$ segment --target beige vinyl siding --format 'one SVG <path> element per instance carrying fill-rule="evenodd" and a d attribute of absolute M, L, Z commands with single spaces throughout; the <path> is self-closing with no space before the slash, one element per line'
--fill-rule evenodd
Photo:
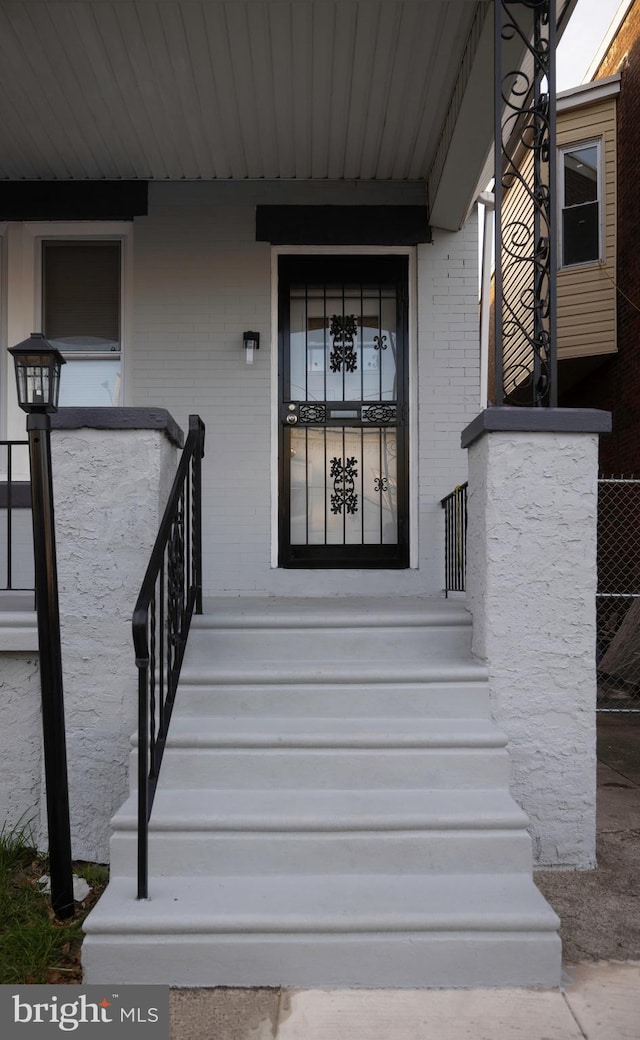
<path fill-rule="evenodd" d="M 616 351 L 616 152 L 616 103 L 614 97 L 594 104 L 582 106 L 559 114 L 557 126 L 557 142 L 559 147 L 597 140 L 601 141 L 602 185 L 602 220 L 601 262 L 575 265 L 560 269 L 558 273 L 558 355 L 560 359 L 612 353 Z"/>
<path fill-rule="evenodd" d="M 616 120 L 615 98 L 609 99 L 558 113 L 557 136 L 558 147 L 600 140 L 601 146 L 603 210 L 602 219 L 602 262 L 576 265 L 558 270 L 558 359 L 613 353 L 616 349 L 615 259 L 616 255 Z M 503 342 L 505 389 L 508 394 L 526 379 L 532 367 L 532 358 L 526 335 L 531 325 L 531 313 L 520 295 L 532 285 L 532 263 L 513 261 L 509 254 L 518 253 L 520 245 L 524 257 L 532 254 L 531 231 L 533 224 L 533 207 L 524 184 L 518 181 L 505 194 L 503 205 L 503 277 L 504 281 Z M 533 160 L 531 152 L 523 150 L 519 170 L 524 182 L 530 185 L 533 179 Z M 515 248 L 509 248 L 508 228 Z"/>

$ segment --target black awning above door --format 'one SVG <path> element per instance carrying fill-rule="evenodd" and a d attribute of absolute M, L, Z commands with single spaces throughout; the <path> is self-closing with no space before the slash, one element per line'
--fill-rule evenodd
<path fill-rule="evenodd" d="M 256 213 L 256 239 L 278 245 L 345 245 L 403 246 L 432 241 L 426 206 L 402 205 L 258 205 Z"/>

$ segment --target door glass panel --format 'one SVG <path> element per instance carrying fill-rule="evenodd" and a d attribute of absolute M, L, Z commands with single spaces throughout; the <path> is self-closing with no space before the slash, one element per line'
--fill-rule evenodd
<path fill-rule="evenodd" d="M 395 544 L 397 540 L 397 434 L 395 428 L 329 427 L 319 428 L 294 428 L 290 436 L 290 536 L 292 544 L 304 545 Z"/>
<path fill-rule="evenodd" d="M 397 438 L 396 429 L 384 429 L 378 430 L 366 430 L 363 447 L 363 477 L 365 489 L 363 506 L 364 512 L 364 543 L 369 544 L 395 544 L 397 540 Z"/>
<path fill-rule="evenodd" d="M 307 323 L 305 299 L 292 297 L 290 304 L 290 397 L 294 401 L 307 399 L 307 372 L 306 361 L 307 339 L 306 333 Z M 313 360 L 318 361 L 317 357 Z"/>
<path fill-rule="evenodd" d="M 289 337 L 290 399 L 296 401 L 394 400 L 397 396 L 396 319 L 397 301 L 394 287 L 337 291 L 327 288 L 297 287 L 292 289 L 290 299 L 290 333 Z"/>

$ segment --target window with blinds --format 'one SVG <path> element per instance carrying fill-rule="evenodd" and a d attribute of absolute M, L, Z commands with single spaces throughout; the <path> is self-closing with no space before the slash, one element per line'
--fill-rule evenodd
<path fill-rule="evenodd" d="M 62 352 L 67 362 L 61 374 L 60 405 L 111 406 L 121 405 L 121 245 L 119 241 L 56 241 L 42 242 L 42 295 L 43 331 L 46 338 Z"/>

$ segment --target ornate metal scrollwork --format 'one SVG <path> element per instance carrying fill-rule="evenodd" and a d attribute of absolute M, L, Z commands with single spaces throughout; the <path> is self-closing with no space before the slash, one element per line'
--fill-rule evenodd
<path fill-rule="evenodd" d="M 331 511 L 335 514 L 342 514 L 343 508 L 347 514 L 356 514 L 358 507 L 358 497 L 355 491 L 355 479 L 358 475 L 357 466 L 357 460 L 354 456 L 346 458 L 344 464 L 342 458 L 331 458 L 330 476 L 334 481 L 334 490 L 331 496 Z"/>
<path fill-rule="evenodd" d="M 330 335 L 333 341 L 333 348 L 329 357 L 331 372 L 340 372 L 342 366 L 348 372 L 355 372 L 357 368 L 357 355 L 354 348 L 354 341 L 357 334 L 357 318 L 353 315 L 332 315 L 330 325 Z"/>
<path fill-rule="evenodd" d="M 554 218 L 556 172 L 555 119 L 553 99 L 555 92 L 555 0 L 495 0 L 496 101 L 496 275 L 495 279 L 496 317 L 496 403 L 554 406 L 557 401 L 555 343 L 556 250 Z M 523 48 L 525 56 L 519 67 L 510 67 L 511 56 L 520 58 Z M 503 201 L 506 192 L 511 194 L 506 207 Z"/>
<path fill-rule="evenodd" d="M 382 493 L 383 492 L 387 492 L 389 489 L 387 476 L 376 476 L 374 479 L 374 491 Z"/>
<path fill-rule="evenodd" d="M 300 404 L 298 411 L 299 421 L 302 423 L 309 423 L 322 422 L 326 421 L 326 406 L 317 404 Z"/>
<path fill-rule="evenodd" d="M 397 406 L 390 404 L 367 405 L 362 407 L 361 414 L 362 421 L 380 424 L 393 423 L 397 421 Z"/>
<path fill-rule="evenodd" d="M 379 335 L 374 337 L 374 350 L 386 350 L 388 345 L 387 340 L 387 335 L 382 333 Z"/>
<path fill-rule="evenodd" d="M 185 521 L 184 506 L 184 496 L 180 496 L 167 545 L 167 609 L 168 637 L 173 660 L 181 637 L 183 617 L 185 606 L 185 538 L 184 525 Z"/>

